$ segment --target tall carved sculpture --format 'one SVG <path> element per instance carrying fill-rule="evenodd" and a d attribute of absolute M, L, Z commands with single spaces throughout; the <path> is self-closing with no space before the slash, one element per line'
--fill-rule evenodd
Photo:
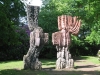
<path fill-rule="evenodd" d="M 40 61 L 38 60 L 39 54 L 41 50 L 44 45 L 48 40 L 48 33 L 43 33 L 43 29 L 42 28 L 38 26 L 38 18 L 39 10 L 39 6 L 35 6 L 27 5 L 27 12 L 28 26 L 31 32 L 30 33 L 30 47 L 26 55 L 25 54 L 23 58 L 24 64 L 24 69 L 33 69 L 31 70 L 41 69 L 42 67 L 42 65 Z"/>
<path fill-rule="evenodd" d="M 55 44 L 57 51 L 57 58 L 56 65 L 56 69 L 71 68 L 75 67 L 74 66 L 74 60 L 73 60 L 69 51 L 69 47 L 71 43 L 71 34 L 76 35 L 78 34 L 80 27 L 81 24 L 80 19 L 79 21 L 77 17 L 73 17 L 64 15 L 61 16 L 58 16 L 58 27 L 59 31 L 52 34 L 52 42 L 54 46 Z"/>

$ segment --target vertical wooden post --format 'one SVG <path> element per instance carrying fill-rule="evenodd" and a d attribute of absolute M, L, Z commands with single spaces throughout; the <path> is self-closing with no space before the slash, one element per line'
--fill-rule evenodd
<path fill-rule="evenodd" d="M 32 31 L 34 30 L 34 28 L 38 27 L 38 19 L 39 11 L 40 7 L 39 6 L 35 6 L 27 5 L 27 17 L 29 29 Z"/>
<path fill-rule="evenodd" d="M 80 19 L 79 21 L 77 17 L 73 17 L 64 15 L 60 16 L 58 16 L 58 27 L 59 31 L 52 34 L 52 39 L 53 45 L 56 45 L 57 51 L 57 58 L 56 65 L 56 69 L 71 68 L 75 67 L 74 66 L 74 60 L 73 60 L 69 51 L 69 47 L 71 43 L 71 34 L 76 35 L 78 34 L 80 26 Z"/>
<path fill-rule="evenodd" d="M 48 41 L 48 33 L 44 33 L 42 28 L 38 26 L 38 18 L 39 10 L 39 6 L 33 6 L 27 5 L 27 12 L 28 26 L 31 32 L 30 33 L 30 47 L 26 55 L 25 54 L 23 58 L 24 64 L 24 69 L 40 70 L 42 69 L 42 63 L 40 62 L 38 58 L 41 50 L 46 42 Z"/>

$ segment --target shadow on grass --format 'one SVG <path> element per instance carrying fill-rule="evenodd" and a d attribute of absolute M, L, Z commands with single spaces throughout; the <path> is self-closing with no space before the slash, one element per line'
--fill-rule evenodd
<path fill-rule="evenodd" d="M 12 69 L 1 70 L 0 73 L 0 75 L 100 75 L 100 71 L 72 71 L 74 70 L 70 71 L 72 70 L 68 71 L 68 70 L 63 71 L 55 70 L 51 68 L 51 70 L 47 70 L 47 69 L 39 71 L 28 70 L 24 70 Z M 50 69 L 50 68 L 49 67 L 49 69 Z"/>
<path fill-rule="evenodd" d="M 98 71 L 48 71 L 48 73 L 47 71 L 48 75 L 100 75 L 100 72 Z"/>
<path fill-rule="evenodd" d="M 56 64 L 52 62 L 50 63 L 42 63 L 42 65 L 54 65 Z"/>
<path fill-rule="evenodd" d="M 46 72 L 42 71 L 38 71 L 28 70 L 24 70 L 12 69 L 5 69 L 7 70 L 2 70 L 0 71 L 0 75 L 48 75 Z"/>
<path fill-rule="evenodd" d="M 74 60 L 84 60 L 89 58 L 89 56 L 82 56 L 78 57 L 74 57 Z"/>
<path fill-rule="evenodd" d="M 11 61 L 0 61 L 0 64 L 3 64 L 13 62 L 21 62 L 21 60 L 13 60 Z"/>
<path fill-rule="evenodd" d="M 42 65 L 55 65 L 56 63 L 56 59 L 50 60 L 52 59 L 43 59 L 39 61 L 43 62 L 42 63 Z"/>
<path fill-rule="evenodd" d="M 84 68 L 94 68 L 99 66 L 91 65 L 85 65 L 83 66 L 76 66 L 75 69 Z"/>

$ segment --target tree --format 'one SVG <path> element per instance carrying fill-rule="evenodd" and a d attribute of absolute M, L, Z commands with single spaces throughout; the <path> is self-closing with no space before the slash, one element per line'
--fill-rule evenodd
<path fill-rule="evenodd" d="M 58 29 L 57 24 L 57 18 L 58 16 L 63 14 L 66 15 L 72 15 L 72 14 L 70 11 L 69 13 L 71 6 L 70 4 L 69 6 L 70 2 L 69 0 L 58 0 L 60 1 L 56 0 L 43 0 L 43 5 L 40 12 L 39 17 L 39 24 L 43 29 L 45 32 L 49 33 L 49 42 L 48 47 L 47 45 L 43 51 L 43 53 L 47 54 L 45 56 L 49 57 L 50 58 L 54 57 L 55 55 L 56 57 L 56 52 L 55 48 L 52 44 L 51 40 L 52 40 L 51 36 L 53 32 L 56 32 L 58 30 L 57 27 Z M 47 51 L 45 50 L 49 50 L 49 52 Z"/>
<path fill-rule="evenodd" d="M 17 45 L 22 44 L 22 41 L 19 40 L 22 38 L 19 36 L 20 34 L 17 32 L 20 31 L 20 29 L 18 29 L 18 26 L 19 26 L 19 17 L 24 16 L 25 15 L 25 10 L 24 10 L 23 4 L 19 0 L 0 0 L 0 54 L 1 56 L 0 59 L 3 59 L 4 60 L 4 59 L 7 59 L 7 57 L 9 57 L 8 59 L 11 58 L 8 56 L 7 55 L 9 55 L 11 51 L 13 55 L 14 54 L 13 52 L 14 52 L 15 49 L 18 50 L 18 48 L 19 46 Z M 24 36 L 24 35 L 21 35 L 21 36 Z M 24 37 L 24 40 L 25 40 L 25 37 Z M 13 47 L 15 47 L 15 49 Z M 12 50 L 14 51 L 12 52 Z M 10 55 L 12 57 L 12 55 Z M 21 49 L 19 48 L 19 49 Z M 20 39 L 19 38 L 20 38 Z M 23 56 L 23 55 L 22 55 Z"/>
<path fill-rule="evenodd" d="M 18 27 L 19 23 L 19 16 L 24 16 L 25 15 L 25 11 L 24 10 L 23 5 L 20 1 L 16 0 L 8 0 L 10 1 L 5 0 L 1 0 L 0 3 L 0 42 L 1 40 L 0 45 L 6 44 L 10 45 L 8 44 L 12 44 L 16 41 L 15 37 L 16 39 L 15 25 L 17 25 Z"/>
<path fill-rule="evenodd" d="M 85 36 L 80 38 L 83 38 L 85 46 L 84 49 L 85 48 L 85 51 L 86 49 L 85 47 L 88 47 L 87 48 L 88 51 L 94 55 L 96 55 L 97 52 L 99 48 L 100 42 L 100 38 L 99 40 L 100 35 L 99 31 L 100 32 L 99 28 L 100 26 L 99 22 L 100 24 L 100 19 L 98 18 L 100 15 L 99 16 L 100 10 L 99 12 L 100 4 L 99 6 L 100 1 L 98 0 L 84 0 L 86 1 L 82 0 L 74 0 L 76 1 L 76 5 L 74 5 L 74 8 L 77 8 L 77 10 L 81 19 L 83 20 L 83 24 L 81 28 L 81 37 L 82 35 Z"/>
<path fill-rule="evenodd" d="M 100 35 L 100 33 L 98 32 L 100 32 L 99 28 L 100 24 L 98 23 L 100 23 L 100 19 L 98 18 L 99 16 L 100 10 L 99 12 L 100 4 L 99 6 L 100 1 L 98 0 L 58 0 L 60 1 L 56 0 L 43 0 L 43 5 L 41 9 L 39 19 L 39 23 L 42 28 L 44 28 L 44 31 L 48 32 L 50 35 L 49 46 L 46 47 L 46 49 L 50 49 L 48 50 L 52 52 L 48 52 L 52 54 L 54 50 L 52 50 L 56 48 L 52 47 L 51 38 L 52 40 L 51 35 L 52 33 L 57 31 L 57 16 L 62 15 L 66 15 L 77 16 L 81 19 L 82 23 L 78 37 L 76 37 L 72 36 L 72 44 L 70 48 L 70 50 L 73 54 L 74 55 L 96 55 L 96 53 L 99 48 L 98 46 L 100 45 L 99 39 Z M 94 39 L 95 38 L 97 39 Z"/>

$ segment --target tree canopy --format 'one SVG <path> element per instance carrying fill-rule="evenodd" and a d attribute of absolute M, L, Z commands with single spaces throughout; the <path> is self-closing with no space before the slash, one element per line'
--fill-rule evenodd
<path fill-rule="evenodd" d="M 54 51 L 52 48 L 54 47 L 51 47 L 50 46 L 52 46 L 51 41 L 52 38 L 51 37 L 52 33 L 58 30 L 57 27 L 57 18 L 59 15 L 63 15 L 78 16 L 82 23 L 81 24 L 80 32 L 79 33 L 77 37 L 76 36 L 72 36 L 72 44 L 70 48 L 70 52 L 71 51 L 73 55 L 96 55 L 97 52 L 99 48 L 100 42 L 99 36 L 100 37 L 99 29 L 100 31 L 99 27 L 100 29 L 100 25 L 99 21 L 100 22 L 99 16 L 100 10 L 99 12 L 100 4 L 99 6 L 100 1 L 98 0 L 58 0 L 60 1 L 56 0 L 41 0 L 43 1 L 43 5 L 40 12 L 39 21 L 40 26 L 44 29 L 44 31 L 49 33 L 50 35 L 49 46 L 49 51 L 50 49 L 52 53 L 52 49 Z"/>
<path fill-rule="evenodd" d="M 70 47 L 70 52 L 71 52 L 73 56 L 80 55 L 96 55 L 97 52 L 100 47 L 100 17 L 99 19 L 100 15 L 99 16 L 100 12 L 100 0 L 42 0 L 43 2 L 43 4 L 40 10 L 39 17 L 39 26 L 41 26 L 45 32 L 49 33 L 49 43 L 44 48 L 41 52 L 41 57 L 47 57 L 49 58 L 56 57 L 56 50 L 54 46 L 53 46 L 51 41 L 52 39 L 52 33 L 58 31 L 57 18 L 58 16 L 63 15 L 78 16 L 79 19 L 81 19 L 81 26 L 79 34 L 77 36 L 73 36 L 72 34 L 72 43 Z M 22 17 L 23 17 L 27 14 L 25 14 L 24 5 L 20 0 L 0 0 L 0 51 L 1 51 L 2 48 L 2 52 L 4 50 L 6 50 L 6 54 L 9 54 L 10 50 L 11 50 L 13 54 L 14 55 L 15 55 L 15 51 L 20 51 L 19 54 L 22 53 L 21 56 L 23 56 L 22 54 L 25 52 L 21 51 L 22 49 L 28 49 L 26 48 L 28 44 L 25 43 L 25 42 L 27 39 L 27 37 L 25 37 L 24 32 L 19 29 L 18 27 L 20 22 L 19 18 Z M 0 52 L 0 56 L 1 55 L 6 55 L 5 54 L 3 54 Z M 15 45 L 18 45 L 18 44 L 20 45 L 15 47 Z M 9 50 L 6 48 L 9 47 Z M 5 57 L 6 58 L 8 56 L 5 56 Z M 12 46 L 12 50 L 11 49 Z M 22 44 L 23 43 L 25 44 Z"/>
<path fill-rule="evenodd" d="M 25 14 L 24 5 L 19 1 L 21 0 L 0 0 L 0 60 L 13 59 L 18 59 L 22 58 L 24 52 L 25 52 L 27 45 L 28 47 L 27 42 L 27 38 L 28 39 L 23 30 L 20 30 L 22 29 L 18 27 L 20 22 L 19 17 L 21 17 L 25 16 Z M 26 40 L 26 43 L 23 42 L 25 42 Z"/>
<path fill-rule="evenodd" d="M 16 35 L 15 29 L 15 26 L 19 26 L 19 18 L 20 16 L 24 16 L 25 15 L 25 11 L 23 7 L 23 4 L 18 0 L 1 0 L 0 3 L 0 42 L 1 40 L 0 45 L 1 46 L 6 44 L 10 45 L 8 44 L 13 44 L 17 42 L 16 37 L 17 33 Z"/>

